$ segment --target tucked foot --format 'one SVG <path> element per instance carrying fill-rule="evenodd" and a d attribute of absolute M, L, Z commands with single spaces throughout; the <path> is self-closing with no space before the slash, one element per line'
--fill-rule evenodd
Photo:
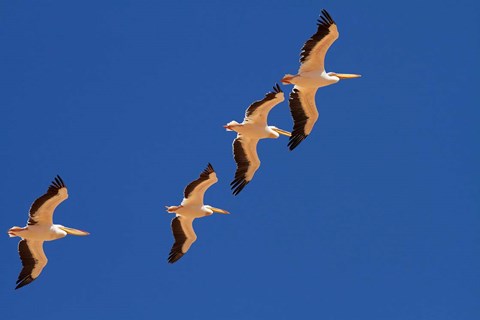
<path fill-rule="evenodd" d="M 293 75 L 288 74 L 284 76 L 281 80 L 282 83 L 285 84 L 292 84 L 292 82 L 291 82 L 294 77 L 295 79 L 295 76 Z"/>

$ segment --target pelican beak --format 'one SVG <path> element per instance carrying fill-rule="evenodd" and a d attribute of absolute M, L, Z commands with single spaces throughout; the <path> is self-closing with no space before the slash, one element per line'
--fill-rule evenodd
<path fill-rule="evenodd" d="M 79 236 L 86 236 L 90 234 L 88 232 L 76 229 L 66 227 L 62 226 L 61 225 L 60 229 L 64 231 L 68 234 Z"/>
<path fill-rule="evenodd" d="M 231 213 L 225 210 L 213 207 L 210 206 L 210 209 L 215 212 L 223 214 L 229 214 Z"/>
<path fill-rule="evenodd" d="M 272 128 L 274 131 L 282 135 L 284 135 L 290 137 L 291 137 L 291 133 L 287 131 L 277 128 Z"/>
<path fill-rule="evenodd" d="M 361 77 L 361 75 L 355 74 L 341 74 L 337 73 L 335 74 L 338 78 L 343 79 L 348 79 L 357 78 Z"/>

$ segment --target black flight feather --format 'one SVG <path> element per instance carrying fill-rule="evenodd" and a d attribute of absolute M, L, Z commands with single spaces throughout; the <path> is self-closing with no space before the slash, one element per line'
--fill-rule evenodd
<path fill-rule="evenodd" d="M 47 201 L 58 194 L 58 191 L 62 188 L 66 187 L 65 183 L 59 175 L 57 175 L 51 183 L 46 193 L 40 197 L 35 200 L 31 206 L 29 214 L 29 219 L 27 224 L 29 225 L 33 225 L 37 223 L 34 219 L 35 214 L 40 207 Z"/>
<path fill-rule="evenodd" d="M 209 179 L 209 175 L 214 172 L 215 172 L 213 167 L 209 162 L 207 166 L 200 175 L 198 179 L 195 180 L 188 184 L 184 190 L 184 197 L 187 198 L 196 187 L 201 183 Z"/>
<path fill-rule="evenodd" d="M 234 159 L 237 165 L 237 168 L 235 174 L 234 180 L 230 183 L 233 195 L 238 195 L 249 182 L 246 179 L 246 174 L 248 170 L 250 163 L 246 155 L 246 153 L 241 142 L 241 138 L 236 138 L 233 143 L 233 147 Z"/>
<path fill-rule="evenodd" d="M 306 42 L 302 48 L 300 58 L 300 63 L 304 63 L 317 43 L 330 33 L 329 28 L 331 25 L 335 24 L 334 20 L 333 20 L 328 12 L 324 9 L 320 12 L 324 15 L 319 16 L 321 17 L 317 21 L 317 25 L 318 27 L 316 33 Z"/>
<path fill-rule="evenodd" d="M 290 150 L 294 149 L 308 136 L 305 132 L 305 127 L 308 120 L 309 119 L 304 110 L 301 104 L 299 96 L 299 89 L 294 88 L 291 93 L 289 99 L 290 112 L 294 122 L 294 124 L 291 137 L 289 139 L 288 146 Z"/>
<path fill-rule="evenodd" d="M 182 251 L 182 247 L 185 242 L 186 242 L 187 238 L 183 230 L 181 225 L 180 218 L 176 217 L 172 219 L 171 223 L 171 227 L 175 240 L 175 241 L 171 249 L 169 254 L 168 261 L 170 263 L 174 263 L 180 259 L 185 253 Z"/>
<path fill-rule="evenodd" d="M 22 269 L 20 273 L 16 282 L 17 285 L 15 289 L 18 289 L 34 281 L 37 278 L 32 278 L 31 274 L 36 264 L 36 260 L 33 256 L 27 244 L 27 240 L 21 240 L 18 245 L 18 250 L 22 264 Z"/>
<path fill-rule="evenodd" d="M 278 84 L 277 83 L 274 87 L 273 85 L 273 91 L 271 92 L 266 93 L 265 97 L 262 100 L 256 101 L 249 106 L 246 111 L 245 117 L 249 117 L 251 115 L 261 106 L 266 102 L 274 99 L 275 98 L 277 93 L 279 93 L 283 92 Z"/>

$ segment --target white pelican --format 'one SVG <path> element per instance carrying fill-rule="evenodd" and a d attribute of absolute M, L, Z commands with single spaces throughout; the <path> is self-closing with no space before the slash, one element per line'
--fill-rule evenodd
<path fill-rule="evenodd" d="M 228 211 L 203 204 L 204 194 L 209 187 L 218 181 L 216 174 L 210 162 L 204 171 L 200 174 L 199 178 L 188 184 L 184 190 L 184 198 L 179 206 L 166 206 L 168 213 L 176 213 L 176 217 L 172 219 L 171 226 L 175 241 L 171 249 L 168 259 L 168 263 L 174 263 L 180 259 L 189 249 L 191 245 L 195 242 L 197 238 L 193 228 L 193 219 L 211 215 L 215 212 L 229 215 Z"/>
<path fill-rule="evenodd" d="M 285 84 L 295 84 L 289 99 L 290 110 L 294 123 L 293 130 L 288 145 L 290 150 L 296 148 L 311 132 L 315 123 L 318 118 L 318 112 L 315 103 L 315 95 L 318 88 L 330 85 L 336 83 L 341 79 L 357 78 L 361 75 L 353 74 L 343 74 L 332 72 L 325 72 L 324 63 L 326 52 L 339 35 L 337 27 L 334 21 L 326 10 L 322 10 L 322 15 L 318 21 L 318 27 L 317 31 L 303 46 L 300 57 L 300 61 L 301 65 L 297 75 L 286 74 L 281 81 Z"/>
<path fill-rule="evenodd" d="M 20 288 L 34 281 L 40 274 L 48 261 L 43 250 L 43 242 L 59 239 L 64 237 L 68 234 L 79 236 L 85 236 L 89 234 L 88 232 L 62 226 L 63 225 L 53 224 L 53 214 L 56 207 L 62 202 L 68 198 L 68 194 L 67 189 L 62 179 L 57 175 L 45 194 L 34 201 L 30 209 L 27 226 L 23 228 L 16 226 L 9 229 L 8 234 L 11 237 L 18 237 L 22 238 L 18 245 L 18 250 L 23 267 L 16 282 L 16 289 Z"/>
<path fill-rule="evenodd" d="M 256 149 L 258 141 L 265 138 L 278 138 L 280 134 L 290 136 L 292 135 L 288 132 L 273 126 L 268 126 L 267 121 L 268 114 L 273 107 L 284 101 L 284 94 L 277 83 L 273 88 L 274 91 L 267 93 L 263 99 L 255 102 L 248 107 L 246 111 L 244 120 L 241 124 L 233 120 L 224 126 L 228 131 L 237 131 L 237 136 L 233 143 L 233 151 L 234 157 L 237 167 L 234 179 L 231 183 L 231 187 L 234 195 L 238 195 L 242 190 L 252 179 L 260 164 Z"/>

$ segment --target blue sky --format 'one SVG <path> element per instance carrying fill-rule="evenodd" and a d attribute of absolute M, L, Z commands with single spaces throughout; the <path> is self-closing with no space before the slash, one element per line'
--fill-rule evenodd
<path fill-rule="evenodd" d="M 3 319 L 46 319 L 57 313 L 76 319 L 390 319 L 479 319 L 480 219 L 478 78 L 480 45 L 477 1 L 235 1 L 66 1 L 38 1 L 2 1 L 0 13 L 0 79 L 1 93 L 0 144 L 2 218 L 0 231 L 25 223 L 31 202 L 45 191 L 52 178 L 59 173 L 68 185 L 70 198 L 57 209 L 54 222 L 90 231 L 90 237 L 70 237 L 44 245 L 49 262 L 40 278 L 22 290 L 13 290 L 20 267 L 16 238 L 0 240 L 0 309 Z M 241 122 L 246 106 L 262 97 L 286 73 L 296 73 L 301 45 L 315 32 L 315 22 L 322 7 L 328 10 L 339 26 L 340 37 L 327 55 L 327 71 L 363 74 L 362 79 L 346 80 L 318 91 L 316 99 L 321 117 L 310 137 L 292 153 L 287 150 L 287 139 L 261 141 L 258 151 L 262 164 L 253 181 L 238 197 L 231 196 L 229 187 L 235 168 L 231 153 L 232 132 L 225 132 L 222 125 L 233 119 Z M 215 167 L 219 180 L 206 194 L 206 203 L 232 211 L 230 216 L 217 215 L 194 221 L 198 239 L 189 252 L 174 266 L 165 261 L 173 240 L 170 229 L 171 216 L 163 207 L 180 203 L 184 186 L 196 177 L 209 161 Z M 286 101 L 271 112 L 269 123 L 290 131 L 292 124 Z"/>

